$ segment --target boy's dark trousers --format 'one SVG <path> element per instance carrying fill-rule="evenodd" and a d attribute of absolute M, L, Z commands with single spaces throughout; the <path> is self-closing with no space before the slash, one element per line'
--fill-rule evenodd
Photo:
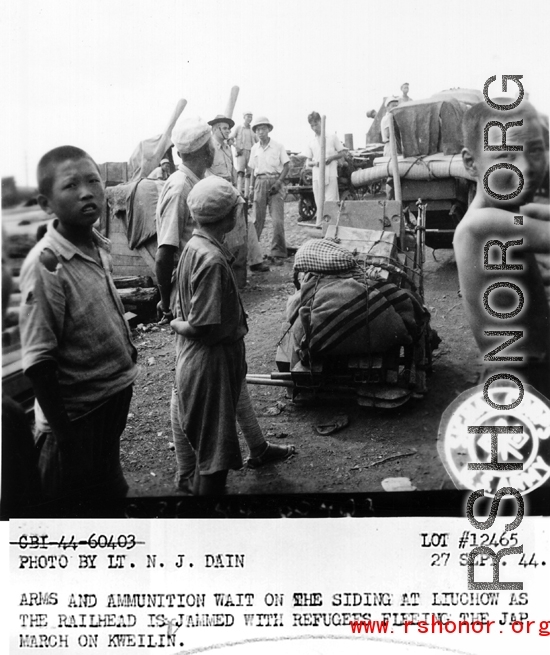
<path fill-rule="evenodd" d="M 60 446 L 52 432 L 39 433 L 35 439 L 39 453 L 39 466 L 44 500 L 86 498 L 91 499 L 124 497 L 128 489 L 120 463 L 120 437 L 125 427 L 133 390 L 132 385 L 110 397 L 107 401 L 85 416 L 70 422 L 73 429 L 70 441 Z"/>

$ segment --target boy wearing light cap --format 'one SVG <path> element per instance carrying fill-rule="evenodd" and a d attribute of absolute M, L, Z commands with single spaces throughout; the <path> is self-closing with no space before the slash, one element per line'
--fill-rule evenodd
<path fill-rule="evenodd" d="M 229 469 L 241 469 L 242 461 L 236 428 L 236 410 L 243 379 L 246 373 L 244 338 L 248 330 L 244 311 L 231 265 L 232 256 L 222 242 L 225 234 L 234 228 L 238 206 L 244 201 L 230 183 L 216 176 L 210 176 L 197 183 L 187 197 L 190 212 L 198 225 L 184 250 L 177 269 L 177 285 L 180 315 L 170 323 L 177 335 L 176 384 L 178 389 L 179 413 L 181 425 L 195 451 L 197 460 L 193 492 L 201 496 L 223 493 Z"/>

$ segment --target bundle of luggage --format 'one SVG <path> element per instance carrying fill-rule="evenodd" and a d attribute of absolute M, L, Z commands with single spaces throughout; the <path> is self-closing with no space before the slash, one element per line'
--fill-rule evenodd
<path fill-rule="evenodd" d="M 383 353 L 395 347 L 409 347 L 421 342 L 429 320 L 429 315 L 419 295 L 401 282 L 405 277 L 399 274 L 402 267 L 397 256 L 396 236 L 393 232 L 370 230 L 364 230 L 367 239 L 373 242 L 367 253 L 354 253 L 327 239 L 309 241 L 302 245 L 295 257 L 295 272 L 302 273 L 298 291 L 289 299 L 287 306 L 287 330 L 293 330 L 293 341 L 298 347 L 298 356 L 303 363 L 309 365 L 315 357 L 361 356 L 376 353 Z"/>

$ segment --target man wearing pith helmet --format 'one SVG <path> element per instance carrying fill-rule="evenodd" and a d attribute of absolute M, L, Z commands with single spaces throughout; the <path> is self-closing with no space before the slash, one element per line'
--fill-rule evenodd
<path fill-rule="evenodd" d="M 231 268 L 231 254 L 223 244 L 224 235 L 234 228 L 238 206 L 244 202 L 232 184 L 216 176 L 209 176 L 197 183 L 189 194 L 187 200 L 189 209 L 197 225 L 181 257 L 177 271 L 177 283 L 181 306 L 181 315 L 170 323 L 177 335 L 176 386 L 178 390 L 179 413 L 182 430 L 187 436 L 196 454 L 196 468 L 194 480 L 194 494 L 222 494 L 229 469 L 241 469 L 242 461 L 236 429 L 236 410 L 242 383 L 246 373 L 244 338 L 248 329 L 234 274 Z"/>
<path fill-rule="evenodd" d="M 251 182 L 255 213 L 255 226 L 259 239 L 265 223 L 266 212 L 268 205 L 273 225 L 273 234 L 270 254 L 273 262 L 278 265 L 282 264 L 287 255 L 284 227 L 284 202 L 285 192 L 284 181 L 289 169 L 289 158 L 283 145 L 273 140 L 269 135 L 274 127 L 266 116 L 259 116 L 252 124 L 252 129 L 259 140 L 252 148 L 250 156 L 249 167 L 252 173 Z"/>

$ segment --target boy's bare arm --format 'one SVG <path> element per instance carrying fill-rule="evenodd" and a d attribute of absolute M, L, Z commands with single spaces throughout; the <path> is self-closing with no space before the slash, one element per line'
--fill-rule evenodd
<path fill-rule="evenodd" d="M 201 326 L 193 327 L 188 321 L 184 321 L 180 319 L 173 319 L 170 324 L 174 331 L 178 334 L 187 338 L 194 339 L 199 339 L 208 335 L 212 326 Z"/>
<path fill-rule="evenodd" d="M 61 446 L 70 440 L 71 434 L 71 423 L 65 408 L 57 375 L 57 365 L 52 360 L 34 365 L 27 370 L 26 374 L 31 380 L 36 398 L 54 434 L 57 438 Z"/>

